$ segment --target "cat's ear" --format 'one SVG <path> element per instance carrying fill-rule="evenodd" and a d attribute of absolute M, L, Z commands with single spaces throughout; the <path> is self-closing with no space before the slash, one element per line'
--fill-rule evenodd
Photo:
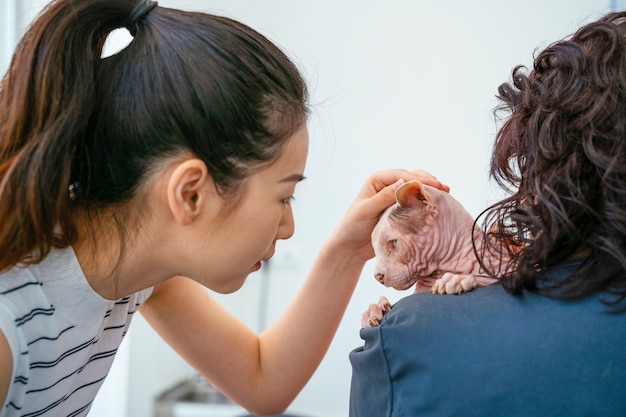
<path fill-rule="evenodd" d="M 432 197 L 425 188 L 423 184 L 416 180 L 412 180 L 403 184 L 397 189 L 395 194 L 397 203 L 402 207 L 413 207 L 425 205 L 433 207 L 433 201 Z"/>

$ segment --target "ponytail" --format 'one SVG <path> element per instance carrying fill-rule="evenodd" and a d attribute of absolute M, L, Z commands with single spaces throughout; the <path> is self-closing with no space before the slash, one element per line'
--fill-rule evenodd
<path fill-rule="evenodd" d="M 55 0 L 45 9 L 20 42 L 8 72 L 0 85 L 0 272 L 20 263 L 30 264 L 40 262 L 53 247 L 66 247 L 77 242 L 77 216 L 96 242 L 96 222 L 104 215 L 116 224 L 122 244 L 132 231 L 128 229 L 143 211 L 134 210 L 142 184 L 156 169 L 157 163 L 183 152 L 190 153 L 203 161 L 223 198 L 235 201 L 239 185 L 248 175 L 278 158 L 287 139 L 306 122 L 308 111 L 306 86 L 298 70 L 283 52 L 262 35 L 245 25 L 225 17 L 158 7 L 155 2 L 144 0 Z M 112 56 L 101 58 L 104 42 L 111 31 L 125 27 L 135 36 L 128 46 Z"/>
<path fill-rule="evenodd" d="M 0 86 L 0 272 L 20 263 L 37 263 L 54 247 L 66 247 L 75 240 L 76 230 L 69 192 L 72 167 L 76 149 L 83 135 L 95 104 L 94 62 L 99 60 L 106 37 L 110 31 L 123 25 L 134 5 L 124 1 L 100 0 L 83 0 L 79 1 L 54 1 L 45 8 L 19 43 L 9 68 Z"/>

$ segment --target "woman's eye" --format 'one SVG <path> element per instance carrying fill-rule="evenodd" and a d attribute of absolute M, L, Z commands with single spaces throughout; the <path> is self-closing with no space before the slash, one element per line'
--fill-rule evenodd
<path fill-rule="evenodd" d="M 293 196 L 292 196 L 288 197 L 289 198 L 283 200 L 283 203 L 287 205 L 290 204 L 291 204 L 291 202 L 295 201 L 295 197 Z"/>

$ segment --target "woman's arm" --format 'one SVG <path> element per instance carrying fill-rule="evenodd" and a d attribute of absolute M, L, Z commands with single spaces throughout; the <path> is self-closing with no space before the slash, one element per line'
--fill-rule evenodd
<path fill-rule="evenodd" d="M 402 169 L 377 173 L 368 180 L 336 229 L 320 251 L 301 289 L 284 314 L 270 327 L 258 337 L 214 301 L 202 286 L 186 278 L 176 277 L 156 287 L 152 295 L 142 308 L 142 313 L 154 328 L 193 366 L 230 398 L 257 414 L 275 414 L 283 411 L 291 402 L 310 378 L 322 359 L 333 337 L 366 261 L 373 256 L 370 236 L 380 214 L 395 201 L 393 184 L 400 180 L 419 179 L 427 184 L 447 189 L 431 176 L 423 172 L 411 173 Z"/>
<path fill-rule="evenodd" d="M 0 408 L 4 403 L 10 386 L 13 367 L 13 359 L 11 350 L 8 341 L 4 335 L 0 330 Z"/>

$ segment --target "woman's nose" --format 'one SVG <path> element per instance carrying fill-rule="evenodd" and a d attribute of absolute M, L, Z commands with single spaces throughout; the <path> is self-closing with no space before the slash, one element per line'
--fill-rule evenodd
<path fill-rule="evenodd" d="M 284 240 L 288 239 L 292 237 L 295 231 L 295 223 L 292 209 L 290 205 L 286 205 L 279 227 L 277 235 L 277 239 L 281 239 Z"/>

